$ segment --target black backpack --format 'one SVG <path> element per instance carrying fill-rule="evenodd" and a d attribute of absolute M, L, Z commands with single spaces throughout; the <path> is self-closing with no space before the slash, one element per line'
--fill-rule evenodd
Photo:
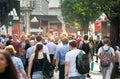
<path fill-rule="evenodd" d="M 89 72 L 90 68 L 89 63 L 89 59 L 87 54 L 83 54 L 83 52 L 81 50 L 78 55 L 76 57 L 76 67 L 77 71 L 81 74 L 85 74 Z"/>
<path fill-rule="evenodd" d="M 84 40 L 81 48 L 84 52 L 85 51 L 86 54 L 89 54 L 90 48 L 89 43 L 85 43 Z"/>
<path fill-rule="evenodd" d="M 44 78 L 51 79 L 53 77 L 54 73 L 54 67 L 48 60 L 46 54 L 42 54 L 44 55 L 44 59 L 43 68 L 42 67 L 43 75 L 46 77 Z"/>

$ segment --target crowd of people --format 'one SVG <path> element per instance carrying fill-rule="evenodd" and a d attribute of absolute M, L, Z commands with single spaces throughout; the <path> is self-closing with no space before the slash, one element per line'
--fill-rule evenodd
<path fill-rule="evenodd" d="M 43 73 L 43 66 L 45 59 L 44 53 L 45 54 L 48 60 L 54 67 L 55 72 L 59 71 L 59 79 L 86 79 L 86 77 L 90 78 L 91 76 L 88 72 L 84 74 L 80 74 L 77 70 L 76 65 L 76 58 L 79 52 L 82 51 L 84 51 L 82 53 L 87 55 L 89 59 L 89 62 L 95 60 L 96 63 L 99 63 L 98 60 L 100 59 L 100 72 L 102 73 L 103 77 L 103 79 L 111 79 L 114 63 L 116 64 L 116 62 L 119 70 L 120 68 L 120 51 L 119 46 L 111 47 L 110 41 L 109 38 L 105 37 L 104 37 L 101 41 L 100 36 L 97 36 L 96 42 L 91 35 L 91 37 L 88 37 L 88 35 L 74 37 L 74 36 L 65 35 L 65 34 L 59 36 L 49 35 L 44 35 L 44 36 L 39 34 L 37 35 L 32 35 L 26 36 L 24 33 L 19 36 L 17 34 L 13 34 L 13 35 L 8 37 L 8 39 L 1 37 L 0 40 L 0 79 L 45 79 L 45 77 Z M 104 51 L 104 53 L 106 52 L 110 54 L 110 60 L 105 61 L 106 60 L 103 54 Z M 102 62 L 108 62 L 110 64 L 107 66 L 102 66 L 105 64 Z M 93 56 L 96 56 L 96 59 L 93 58 Z"/>

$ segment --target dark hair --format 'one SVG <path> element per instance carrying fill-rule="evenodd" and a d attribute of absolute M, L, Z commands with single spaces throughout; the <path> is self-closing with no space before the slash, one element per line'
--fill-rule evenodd
<path fill-rule="evenodd" d="M 25 38 L 25 43 L 28 44 L 30 44 L 30 42 L 28 38 L 26 40 Z"/>
<path fill-rule="evenodd" d="M 3 54 L 6 60 L 7 60 L 8 66 L 7 66 L 5 71 L 7 79 L 19 79 L 18 74 L 18 73 L 14 64 L 13 63 L 9 53 L 8 52 L 4 50 L 0 50 L 0 54 Z"/>
<path fill-rule="evenodd" d="M 69 44 L 70 46 L 75 47 L 76 47 L 76 41 L 71 41 Z"/>
<path fill-rule="evenodd" d="M 36 35 L 36 41 L 39 42 L 43 39 L 42 38 L 39 34 L 37 37 Z"/>
<path fill-rule="evenodd" d="M 100 38 L 99 34 L 98 36 L 97 34 L 97 38 Z"/>
<path fill-rule="evenodd" d="M 88 35 L 84 35 L 84 40 L 88 40 Z"/>
<path fill-rule="evenodd" d="M 34 61 L 35 59 L 35 62 L 38 58 L 38 55 L 40 50 L 43 49 L 43 45 L 41 44 L 37 44 L 35 51 Z"/>
<path fill-rule="evenodd" d="M 35 36 L 33 35 L 27 38 L 30 38 L 30 40 L 35 40 Z"/>
<path fill-rule="evenodd" d="M 12 39 L 12 36 L 9 36 L 9 39 Z"/>

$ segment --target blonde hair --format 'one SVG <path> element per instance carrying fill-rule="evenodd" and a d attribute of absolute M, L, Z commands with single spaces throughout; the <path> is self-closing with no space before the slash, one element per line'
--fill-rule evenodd
<path fill-rule="evenodd" d="M 8 45 L 10 46 L 5 47 L 5 50 L 9 52 L 11 55 L 15 55 L 16 53 L 16 51 L 12 45 Z"/>

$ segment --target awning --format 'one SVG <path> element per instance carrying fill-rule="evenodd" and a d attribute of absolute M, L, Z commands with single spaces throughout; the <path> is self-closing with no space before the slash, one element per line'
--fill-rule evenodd
<path fill-rule="evenodd" d="M 63 23 L 62 19 L 59 19 L 61 18 L 56 15 L 31 15 L 30 17 L 30 21 L 31 20 L 36 17 L 38 20 L 42 20 L 51 21 L 55 21 L 59 23 Z"/>

